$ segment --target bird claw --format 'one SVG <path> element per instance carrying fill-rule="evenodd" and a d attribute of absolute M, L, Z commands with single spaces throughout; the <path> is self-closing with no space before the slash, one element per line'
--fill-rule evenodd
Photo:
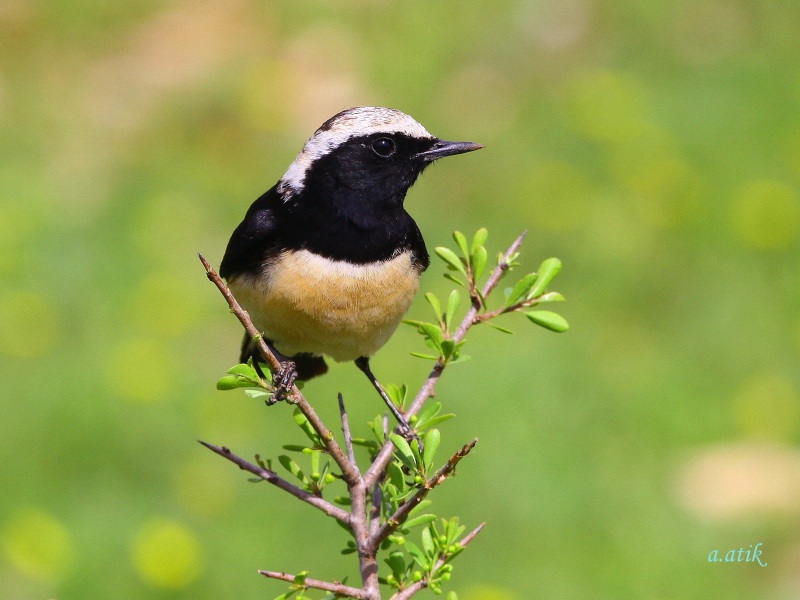
<path fill-rule="evenodd" d="M 294 362 L 287 360 L 281 363 L 281 367 L 274 373 L 272 379 L 275 390 L 267 402 L 269 406 L 281 400 L 285 400 L 294 384 L 297 377 L 297 372 Z"/>

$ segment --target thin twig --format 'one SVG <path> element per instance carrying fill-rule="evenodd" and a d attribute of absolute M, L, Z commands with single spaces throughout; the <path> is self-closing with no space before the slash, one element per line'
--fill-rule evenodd
<path fill-rule="evenodd" d="M 342 394 L 338 392 L 338 402 L 340 413 L 342 428 L 347 456 L 351 463 L 355 465 L 356 461 L 354 453 L 352 438 L 347 414 L 345 408 Z"/>
<path fill-rule="evenodd" d="M 446 479 L 455 469 L 457 465 L 473 448 L 478 441 L 477 437 L 466 444 L 449 459 L 431 478 L 427 479 L 421 488 L 407 501 L 400 506 L 386 521 L 372 537 L 372 542 L 377 550 L 382 541 L 396 530 L 404 522 L 408 515 L 428 494 L 432 490 Z"/>
<path fill-rule="evenodd" d="M 408 409 L 404 414 L 407 420 L 418 412 L 426 400 L 433 395 L 434 388 L 446 365 L 442 359 L 438 359 Z M 507 249 L 497 265 L 490 274 L 481 291 L 481 296 L 485 298 L 495 287 L 504 273 L 509 269 L 508 261 L 510 256 L 517 252 L 527 232 L 522 232 Z M 381 448 L 371 466 L 363 476 L 368 486 L 373 485 L 390 461 L 394 447 L 391 441 L 387 440 Z M 453 335 L 451 339 L 456 343 L 462 341 L 470 327 L 475 324 L 475 317 L 481 309 L 479 298 L 473 298 L 472 304 Z"/>
<path fill-rule="evenodd" d="M 296 386 L 294 384 L 288 391 L 287 399 L 298 407 L 321 438 L 328 453 L 340 468 L 345 481 L 354 484 L 360 480 L 361 476 L 356 464 L 347 459 L 332 434 L 322 422 L 314 410 Z M 228 288 L 210 264 L 202 255 L 197 254 L 205 269 L 208 279 L 212 281 L 226 300 L 231 310 L 257 345 L 260 353 L 274 372 L 281 368 L 280 362 L 265 342 L 262 335 L 253 324 L 248 314 L 239 304 Z"/>
<path fill-rule="evenodd" d="M 417 582 L 413 583 L 408 587 L 392 595 L 389 600 L 406 600 L 422 589 L 428 586 L 428 580 L 424 578 Z M 485 523 L 481 523 L 471 532 L 464 537 L 459 543 L 460 547 L 464 548 L 477 536 L 485 525 Z M 434 565 L 432 570 L 435 571 L 445 565 L 447 560 L 443 558 L 439 558 Z"/>
<path fill-rule="evenodd" d="M 321 498 L 302 489 L 283 479 L 273 471 L 254 464 L 234 454 L 227 447 L 219 447 L 203 441 L 199 441 L 203 446 L 232 462 L 241 468 L 287 492 L 343 523 L 349 525 L 350 514 L 346 511 Z"/>
<path fill-rule="evenodd" d="M 362 600 L 367 597 L 362 589 L 355 588 L 339 583 L 328 582 L 305 577 L 301 585 L 306 588 L 313 588 L 331 592 L 337 595 Z M 259 574 L 269 578 L 294 583 L 295 581 L 295 576 L 287 573 L 258 570 Z"/>

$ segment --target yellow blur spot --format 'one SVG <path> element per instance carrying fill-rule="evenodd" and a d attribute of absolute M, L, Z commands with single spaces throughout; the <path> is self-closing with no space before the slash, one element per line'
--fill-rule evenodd
<path fill-rule="evenodd" d="M 47 354 L 54 345 L 58 344 L 61 336 L 61 329 L 56 306 L 44 296 L 35 292 L 10 290 L 0 294 L 0 354 L 17 358 L 34 358 Z"/>
<path fill-rule="evenodd" d="M 731 222 L 734 231 L 745 245 L 759 250 L 774 250 L 787 248 L 800 234 L 800 201 L 794 190 L 781 182 L 768 180 L 760 180 L 745 185 L 736 195 L 732 203 Z"/>
<path fill-rule="evenodd" d="M 241 483 L 238 479 L 234 482 L 236 471 L 230 469 L 226 461 L 215 460 L 216 457 L 203 455 L 193 459 L 187 464 L 183 465 L 175 475 L 173 482 L 173 488 L 179 502 L 190 512 L 196 515 L 206 517 L 218 515 L 229 506 L 235 494 L 236 483 Z"/>
<path fill-rule="evenodd" d="M 610 154 L 611 168 L 615 177 L 635 198 L 638 211 L 637 217 L 648 224 L 662 227 L 679 226 L 697 219 L 703 213 L 706 191 L 704 183 L 698 172 L 680 156 L 673 138 L 668 132 L 656 127 L 648 127 L 644 133 L 616 145 Z"/>
<path fill-rule="evenodd" d="M 743 383 L 734 398 L 733 406 L 735 422 L 740 430 L 749 437 L 779 441 L 789 441 L 793 439 L 800 419 L 800 399 L 791 382 L 787 378 L 774 374 L 759 374 L 748 379 Z"/>
<path fill-rule="evenodd" d="M 164 399 L 169 391 L 171 378 L 175 372 L 170 356 L 162 346 L 150 339 L 128 339 L 120 341 L 109 353 L 106 372 L 110 389 L 117 395 L 130 400 L 148 402 Z"/>
<path fill-rule="evenodd" d="M 482 585 L 469 587 L 463 595 L 464 600 L 518 600 L 519 597 L 509 590 L 501 587 Z M 462 597 L 460 593 L 458 597 Z"/>
<path fill-rule="evenodd" d="M 169 273 L 153 273 L 144 278 L 133 292 L 132 298 L 133 302 L 129 321 L 137 330 L 156 337 L 175 337 L 187 331 L 195 322 L 199 314 L 200 305 L 192 292 L 192 282 L 185 281 L 179 274 Z"/>
<path fill-rule="evenodd" d="M 21 572 L 28 577 L 53 583 L 67 572 L 73 557 L 73 545 L 69 534 L 63 525 L 49 513 L 39 510 L 28 510 L 12 517 L 3 527 L 0 536 L 3 551 L 8 561 Z"/>
<path fill-rule="evenodd" d="M 578 130 L 588 136 L 602 141 L 617 142 L 629 139 L 643 132 L 647 128 L 645 94 L 640 84 L 632 78 L 610 71 L 599 71 L 584 77 L 576 83 L 568 100 L 569 115 L 572 123 Z"/>
<path fill-rule="evenodd" d="M 131 560 L 138 575 L 145 583 L 155 588 L 170 589 L 184 588 L 196 579 L 200 572 L 201 565 L 200 548 L 195 536 L 183 526 L 171 520 L 156 518 L 144 524 L 137 533 L 131 549 Z"/>

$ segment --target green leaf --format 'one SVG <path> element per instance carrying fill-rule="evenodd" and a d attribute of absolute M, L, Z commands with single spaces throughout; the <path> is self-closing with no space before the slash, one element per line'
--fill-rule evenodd
<path fill-rule="evenodd" d="M 466 237 L 459 231 L 454 231 L 452 235 L 454 240 L 458 246 L 463 256 L 466 257 L 470 255 L 468 248 Z"/>
<path fill-rule="evenodd" d="M 217 390 L 225 391 L 245 387 L 252 387 L 253 383 L 237 375 L 226 375 L 219 379 L 216 384 Z"/>
<path fill-rule="evenodd" d="M 316 432 L 307 419 L 297 407 L 293 413 L 293 418 L 295 422 L 315 445 L 320 447 L 324 445 L 318 433 Z"/>
<path fill-rule="evenodd" d="M 402 408 L 405 403 L 407 395 L 407 387 L 404 383 L 399 387 L 393 384 L 386 384 L 384 388 L 392 402 L 397 406 Z"/>
<path fill-rule="evenodd" d="M 460 302 L 460 295 L 458 290 L 452 290 L 448 298 L 445 316 L 445 325 L 447 330 L 450 331 L 452 323 Z"/>
<path fill-rule="evenodd" d="M 282 466 L 294 476 L 306 485 L 308 483 L 307 479 L 303 472 L 297 463 L 288 456 L 286 455 L 280 455 L 278 459 Z"/>
<path fill-rule="evenodd" d="M 417 424 L 417 430 L 422 431 L 429 428 L 451 419 L 455 417 L 456 415 L 452 413 L 441 415 L 432 418 L 423 423 Z M 455 361 L 456 363 L 458 359 Z"/>
<path fill-rule="evenodd" d="M 419 358 L 431 360 L 438 360 L 440 356 L 435 356 L 433 355 L 416 352 L 410 352 L 410 355 Z"/>
<path fill-rule="evenodd" d="M 441 259 L 447 263 L 449 267 L 460 272 L 461 273 L 466 276 L 466 271 L 463 263 L 453 251 L 445 247 L 437 247 L 433 250 Z"/>
<path fill-rule="evenodd" d="M 541 263 L 538 270 L 538 277 L 535 285 L 528 291 L 528 298 L 534 298 L 542 294 L 561 269 L 561 261 L 556 258 L 548 258 Z"/>
<path fill-rule="evenodd" d="M 431 468 L 435 454 L 440 444 L 440 431 L 437 429 L 430 429 L 424 437 L 423 465 L 425 466 L 426 472 Z"/>
<path fill-rule="evenodd" d="M 410 470 L 416 470 L 416 460 L 413 452 L 408 442 L 402 437 L 402 436 L 392 433 L 389 437 L 397 451 L 396 455 L 406 468 Z"/>
<path fill-rule="evenodd" d="M 298 573 L 294 576 L 294 583 L 298 585 L 303 586 L 305 582 L 305 580 L 309 573 L 309 571 L 305 570 L 307 571 L 302 571 Z"/>
<path fill-rule="evenodd" d="M 451 591 L 446 594 L 445 599 L 446 600 L 458 600 L 458 598 L 456 592 L 452 591 Z"/>
<path fill-rule="evenodd" d="M 234 366 L 227 370 L 227 373 L 233 375 L 240 375 L 249 379 L 254 380 L 258 379 L 258 376 L 255 370 L 251 365 L 247 364 L 239 364 Z"/>
<path fill-rule="evenodd" d="M 443 333 L 440 327 L 434 324 L 422 322 L 424 323 L 419 323 L 418 330 L 434 343 L 437 348 L 440 348 L 443 338 Z"/>
<path fill-rule="evenodd" d="M 432 538 L 431 525 L 422 530 L 421 537 L 422 548 L 425 553 L 426 557 L 431 558 L 435 557 L 435 546 Z"/>
<path fill-rule="evenodd" d="M 455 349 L 455 343 L 451 340 L 443 340 L 440 345 L 443 357 L 448 360 L 453 354 Z"/>
<path fill-rule="evenodd" d="M 282 448 L 289 451 L 298 452 L 303 452 L 310 449 L 308 447 L 300 445 L 283 445 Z"/>
<path fill-rule="evenodd" d="M 401 526 L 405 529 L 410 529 L 417 526 L 427 524 L 432 522 L 437 519 L 436 515 L 432 514 L 425 514 L 412 518 L 407 519 Z"/>
<path fill-rule="evenodd" d="M 516 303 L 531 290 L 538 278 L 537 273 L 530 273 L 521 278 L 514 286 L 507 297 L 504 306 L 508 307 Z"/>
<path fill-rule="evenodd" d="M 442 310 L 441 305 L 436 295 L 428 291 L 424 296 L 433 309 L 436 318 L 439 322 L 442 318 Z"/>
<path fill-rule="evenodd" d="M 553 291 L 554 292 L 549 292 L 544 294 L 539 297 L 537 301 L 540 303 L 547 302 L 561 302 L 566 300 L 563 295 L 557 292 Z"/>
<path fill-rule="evenodd" d="M 406 541 L 405 546 L 407 551 L 418 565 L 422 568 L 426 570 L 429 568 L 430 564 L 424 552 L 417 546 L 410 541 Z"/>
<path fill-rule="evenodd" d="M 451 273 L 447 272 L 446 271 L 443 275 L 445 278 L 453 282 L 466 289 L 469 289 L 468 285 L 463 281 L 460 279 L 456 277 Z"/>
<path fill-rule="evenodd" d="M 485 245 L 485 243 L 488 237 L 488 230 L 485 228 L 480 228 L 474 235 L 472 241 L 470 254 L 474 254 L 477 248 Z"/>
<path fill-rule="evenodd" d="M 534 311 L 526 312 L 525 314 L 527 318 L 538 325 L 555 332 L 564 332 L 568 330 L 569 326 L 567 321 L 559 314 L 549 311 L 545 311 Z"/>
<path fill-rule="evenodd" d="M 264 390 L 258 389 L 245 389 L 244 392 L 247 396 L 253 399 L 262 399 L 266 400 L 270 398 L 273 394 Z"/>
<path fill-rule="evenodd" d="M 404 475 L 397 462 L 390 462 L 388 469 L 388 477 L 391 484 L 400 492 L 404 492 L 406 485 Z"/>
<path fill-rule="evenodd" d="M 473 278 L 476 281 L 482 276 L 488 259 L 488 255 L 485 247 L 480 246 L 471 254 L 471 262 Z"/>
<path fill-rule="evenodd" d="M 403 551 L 395 551 L 390 553 L 388 558 L 384 561 L 390 568 L 393 574 L 398 580 L 402 579 L 406 566 Z"/>
<path fill-rule="evenodd" d="M 490 321 L 484 321 L 485 324 L 497 330 L 507 334 L 514 334 L 512 333 L 514 332 L 509 329 L 499 326 L 495 324 Z"/>
<path fill-rule="evenodd" d="M 442 405 L 440 402 L 435 401 L 431 401 L 426 403 L 417 415 L 418 424 L 422 424 L 429 419 L 433 417 L 439 413 L 441 409 Z"/>

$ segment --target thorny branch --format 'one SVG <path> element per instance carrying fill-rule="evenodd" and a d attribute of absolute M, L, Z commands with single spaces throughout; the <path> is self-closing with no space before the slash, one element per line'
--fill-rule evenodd
<path fill-rule="evenodd" d="M 387 440 L 381 448 L 367 471 L 363 475 L 355 461 L 347 417 L 341 395 L 339 402 L 345 446 L 344 451 L 297 387 L 293 385 L 286 396 L 287 401 L 297 406 L 320 437 L 328 453 L 340 469 L 350 495 L 351 508 L 349 512 L 288 482 L 269 469 L 251 463 L 233 454 L 229 449 L 202 442 L 204 446 L 247 471 L 295 496 L 348 526 L 354 534 L 363 588 L 355 588 L 336 582 L 328 582 L 304 577 L 300 578 L 284 573 L 269 571 L 258 571 L 266 577 L 289 582 L 302 587 L 313 588 L 360 600 L 380 600 L 377 572 L 377 552 L 381 542 L 403 523 L 411 510 L 421 502 L 429 492 L 451 474 L 460 460 L 473 448 L 477 440 L 472 440 L 455 454 L 405 503 L 382 525 L 379 523 L 381 495 L 379 487 L 392 456 L 393 444 Z M 481 300 L 491 292 L 509 266 L 509 259 L 518 249 L 524 237 L 524 231 L 506 251 L 478 294 L 474 282 L 470 279 L 472 304 L 451 338 L 456 343 L 462 341 L 470 327 L 480 321 L 477 317 L 482 307 Z M 240 306 L 218 274 L 202 255 L 198 255 L 209 280 L 214 283 L 227 302 L 231 311 L 238 319 L 255 342 L 261 355 L 273 371 L 280 369 L 281 364 L 252 322 L 247 312 Z M 438 359 L 404 415 L 408 418 L 418 413 L 426 400 L 434 395 L 434 388 L 446 365 L 444 359 Z M 406 600 L 430 583 L 424 578 L 393 595 L 390 600 Z M 482 523 L 460 541 L 462 547 L 467 546 L 482 529 Z M 444 565 L 446 558 L 440 557 L 434 565 L 434 571 Z"/>

